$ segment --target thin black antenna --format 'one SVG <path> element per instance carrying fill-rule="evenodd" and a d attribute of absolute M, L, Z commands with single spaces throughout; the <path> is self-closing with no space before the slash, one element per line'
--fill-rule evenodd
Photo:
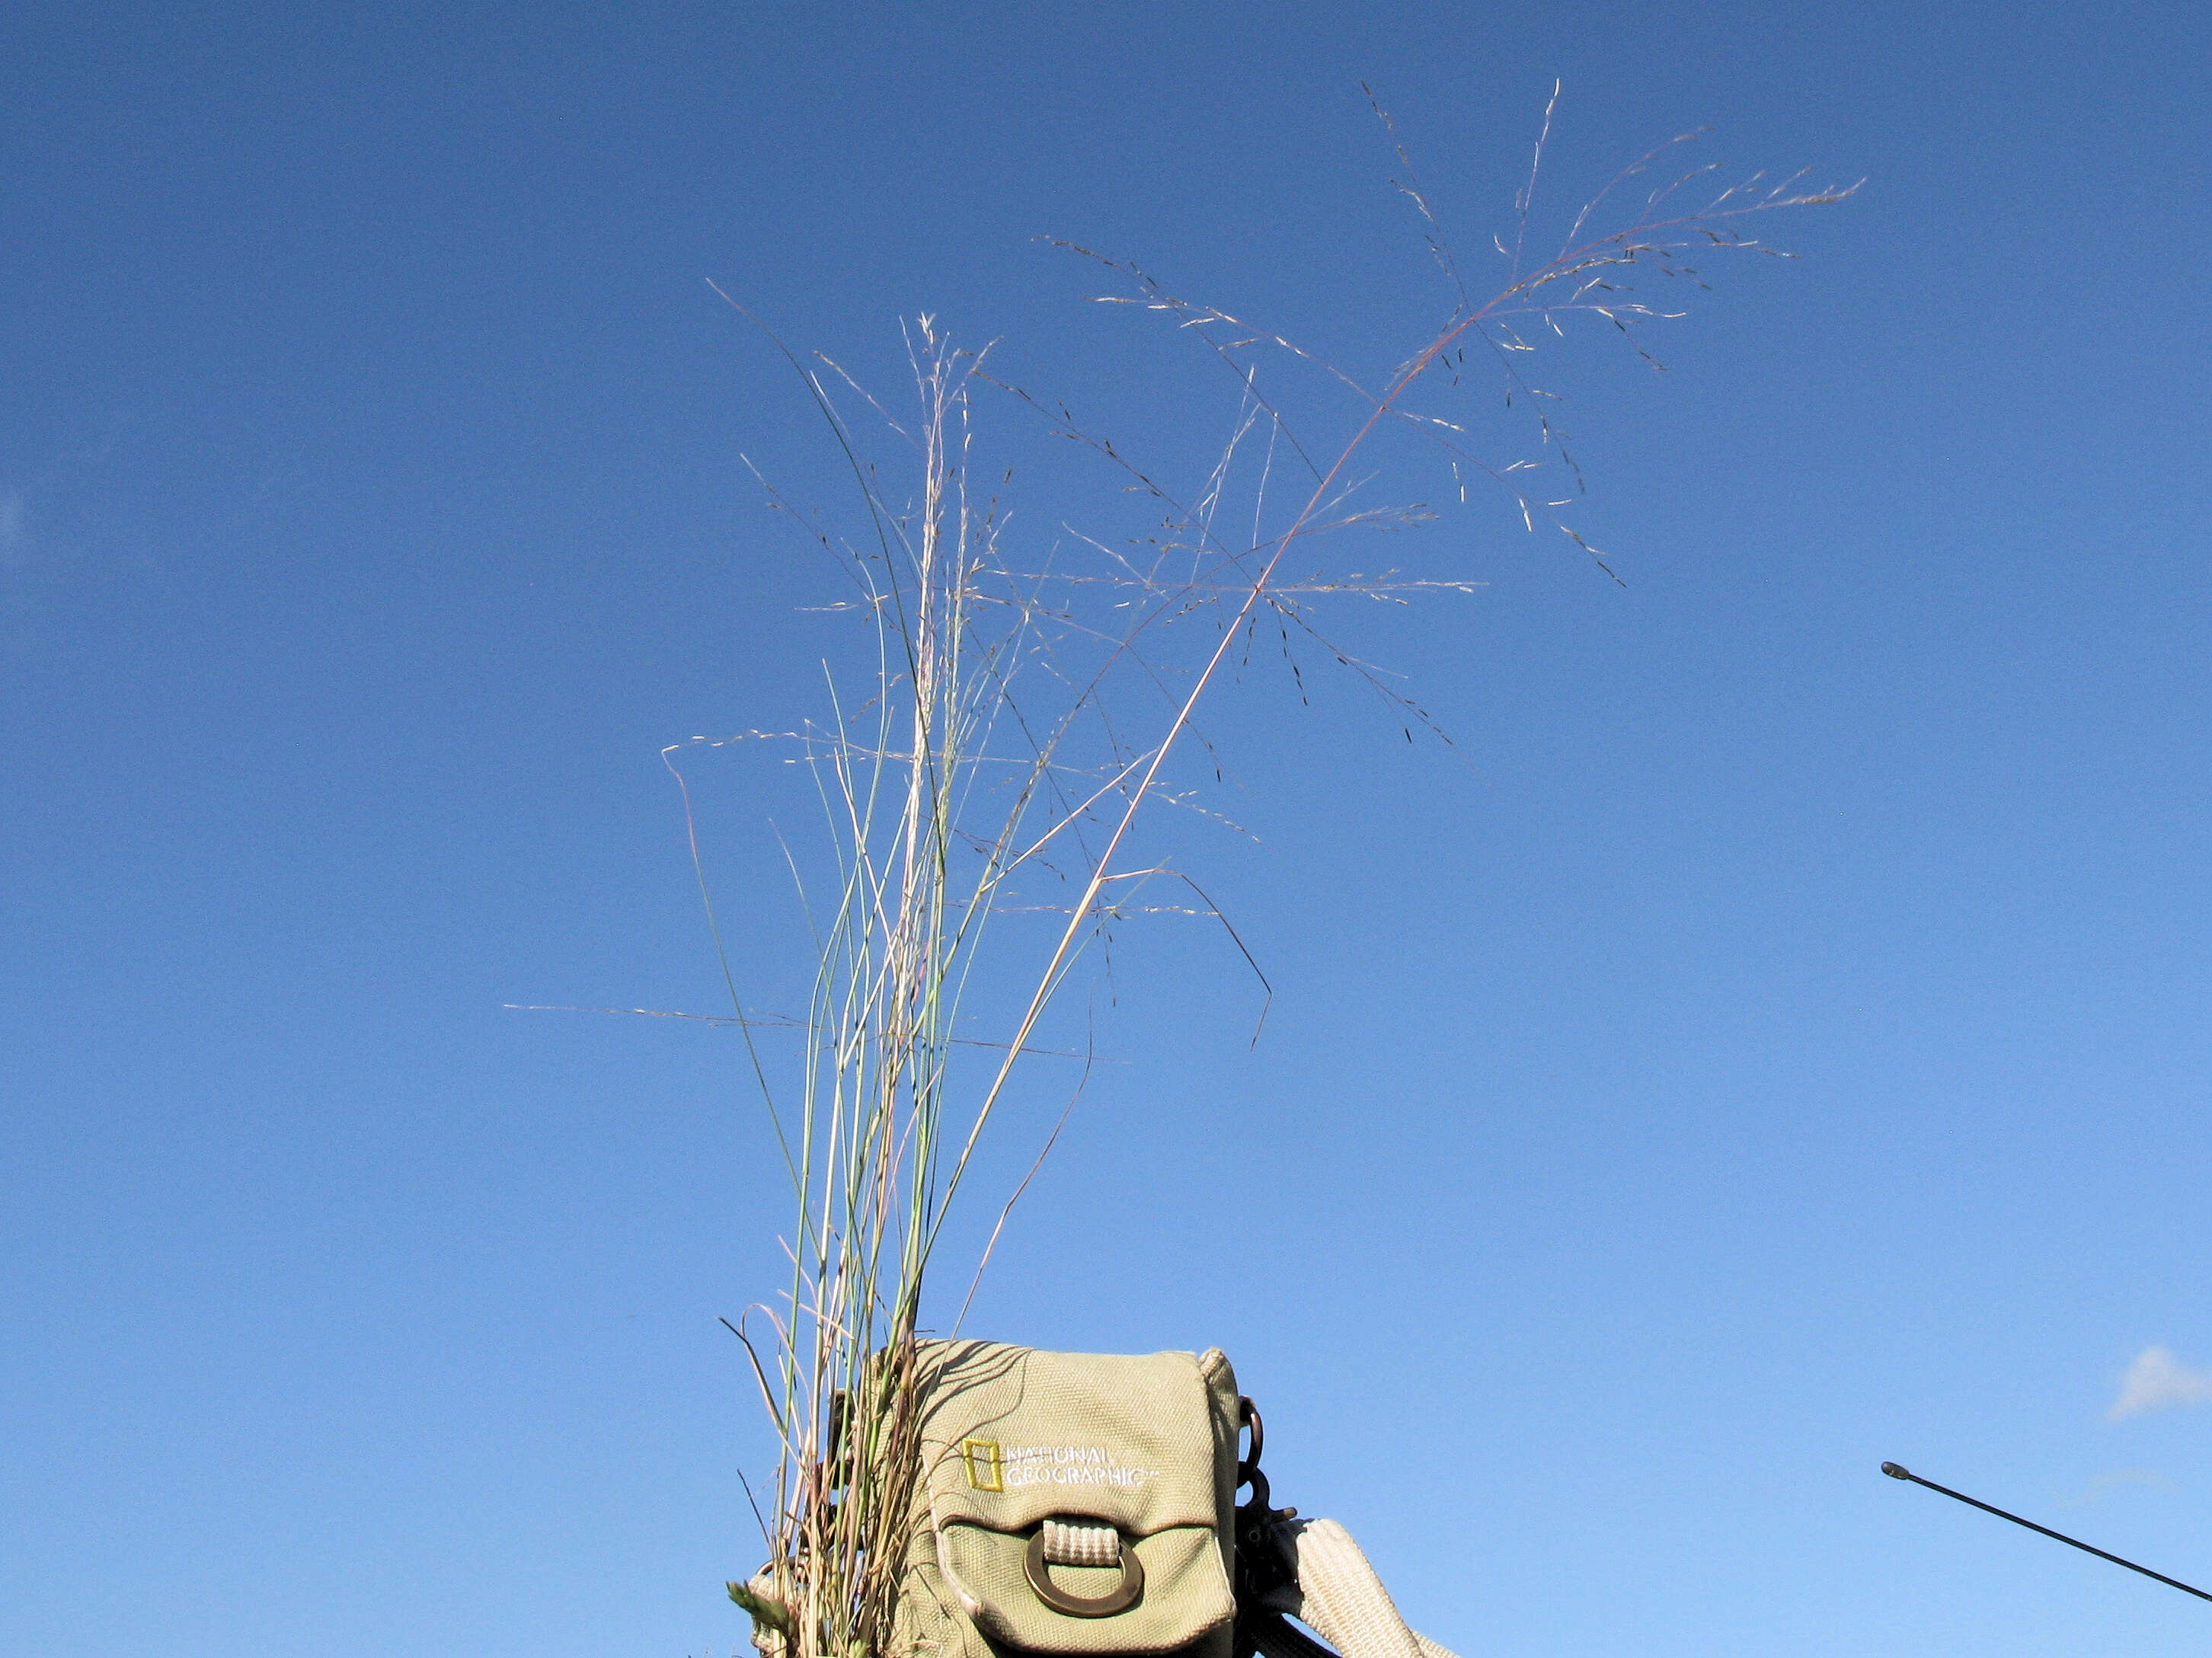
<path fill-rule="evenodd" d="M 1880 1471 L 1893 1479 L 1914 1483 L 2122 1566 L 2201 1599 L 2212 1600 L 2212 1594 L 2191 1586 L 1970 1497 L 1916 1475 L 1895 1462 L 1883 1461 Z"/>

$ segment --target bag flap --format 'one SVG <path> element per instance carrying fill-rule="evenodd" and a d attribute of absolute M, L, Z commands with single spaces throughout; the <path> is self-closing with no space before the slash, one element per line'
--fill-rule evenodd
<path fill-rule="evenodd" d="M 988 1636 L 1030 1650 L 1070 1654 L 1160 1653 L 1187 1645 L 1234 1617 L 1219 1523 L 1236 1456 L 1234 1382 L 1229 1377 L 1225 1437 L 1219 1386 L 1226 1362 L 1174 1352 L 1138 1357 L 1056 1354 L 981 1342 L 930 1343 L 919 1357 L 922 1392 L 920 1439 L 939 1569 L 963 1608 Z M 1047 1604 L 1030 1582 L 1024 1559 L 1030 1539 L 1048 1518 L 1112 1526 L 1142 1567 L 1143 1589 L 1133 1604 L 1109 1616 L 1075 1616 Z M 1123 1580 L 1120 1567 L 1053 1564 L 1051 1580 L 1071 1597 L 1096 1600 Z"/>

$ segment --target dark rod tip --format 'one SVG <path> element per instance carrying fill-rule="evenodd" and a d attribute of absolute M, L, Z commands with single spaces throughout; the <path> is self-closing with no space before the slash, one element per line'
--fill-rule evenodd
<path fill-rule="evenodd" d="M 1900 1465 L 1892 1461 L 1885 1461 L 1881 1464 L 1881 1473 L 1895 1479 L 1905 1480 L 1911 1479 L 1910 1472 Z"/>

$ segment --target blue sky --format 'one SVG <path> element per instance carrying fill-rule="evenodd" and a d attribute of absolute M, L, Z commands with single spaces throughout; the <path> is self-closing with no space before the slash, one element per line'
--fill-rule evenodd
<path fill-rule="evenodd" d="M 1461 246 L 1505 228 L 1547 94 L 1565 82 L 1540 206 L 1563 207 L 1654 142 L 1703 124 L 1711 159 L 1869 181 L 1856 200 L 1775 227 L 1802 262 L 1741 261 L 1655 340 L 1664 376 L 1593 338 L 1556 356 L 1592 492 L 1579 519 L 1626 586 L 1478 496 L 1404 544 L 1479 593 L 1344 625 L 1407 681 L 1459 744 L 1413 744 L 1349 683 L 1254 668 L 1217 707 L 1218 802 L 1256 834 L 1173 839 L 1275 987 L 1262 1039 L 1250 979 L 1216 933 L 1170 919 L 1130 932 L 1095 1000 L 1108 1056 L 993 1266 L 970 1327 L 1043 1347 L 1227 1347 L 1267 1412 L 1276 1496 L 1352 1526 L 1418 1625 L 1465 1654 L 2195 1651 L 2200 1604 L 1875 1473 L 1885 1456 L 2191 1582 L 2212 1579 L 2205 556 L 2203 13 L 2185 6 L 1375 6 L 17 7 L 0 29 L 0 778 L 6 1100 L 0 1119 L 0 1648 L 25 1652 L 724 1655 L 743 1637 L 719 1584 L 757 1562 L 738 1479 L 768 1448 L 724 1315 L 775 1289 L 781 1204 L 764 1127 L 726 1030 L 506 1009 L 518 1002 L 714 1010 L 717 985 L 663 746 L 816 713 L 834 574 L 763 502 L 739 455 L 832 517 L 848 487 L 787 370 L 707 282 L 880 386 L 897 384 L 899 319 L 923 311 L 1180 477 L 1204 469 L 1231 412 L 1146 318 L 1084 305 L 1097 276 L 1040 234 L 1120 253 L 1371 377 L 1404 358 L 1448 309 L 1358 83 L 1375 85 Z M 790 779 L 742 748 L 693 762 L 708 856 L 760 983 L 789 972 L 794 923 L 770 832 Z M 977 439 L 1040 533 L 1116 511 L 1098 479 L 988 403 Z M 1012 1116 L 988 1176 L 1011 1180 L 1046 1119 Z M 1434 465 L 1408 451 L 1377 488 L 1442 500 Z"/>

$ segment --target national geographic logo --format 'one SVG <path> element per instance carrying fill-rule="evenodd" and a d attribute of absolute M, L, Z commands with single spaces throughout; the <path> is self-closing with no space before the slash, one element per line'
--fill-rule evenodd
<path fill-rule="evenodd" d="M 1123 1463 L 1105 1448 L 1091 1445 L 1043 1445 L 1003 1447 L 999 1442 L 971 1439 L 963 1442 L 962 1456 L 971 1490 L 1000 1492 L 1042 1485 L 1073 1487 L 1101 1486 L 1130 1490 L 1140 1489 L 1161 1471 Z"/>

